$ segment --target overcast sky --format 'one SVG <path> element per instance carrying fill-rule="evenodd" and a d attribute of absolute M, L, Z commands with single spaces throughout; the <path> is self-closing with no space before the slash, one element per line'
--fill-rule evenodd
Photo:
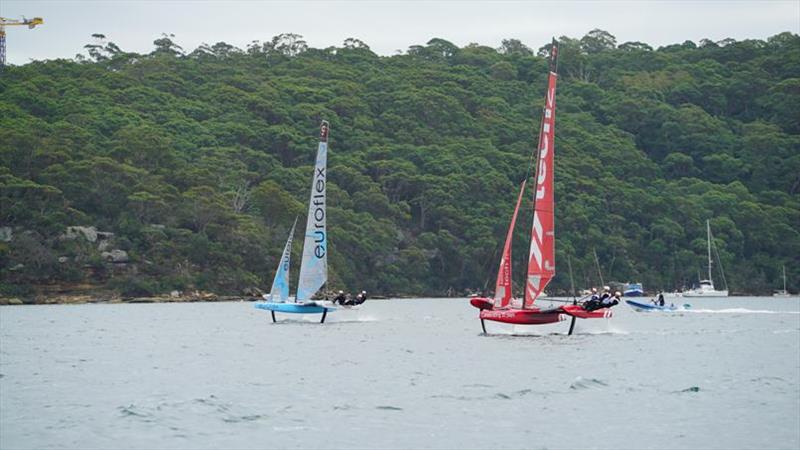
<path fill-rule="evenodd" d="M 251 1 L 61 0 L 0 0 L 0 16 L 13 19 L 43 17 L 44 24 L 32 30 L 11 26 L 7 30 L 7 60 L 13 64 L 23 64 L 32 59 L 70 58 L 83 51 L 83 45 L 92 41 L 90 34 L 102 33 L 124 50 L 145 53 L 153 50 L 152 42 L 165 32 L 175 34 L 175 41 L 189 52 L 204 42 L 211 44 L 222 41 L 244 49 L 253 40 L 265 41 L 278 34 L 289 32 L 301 34 L 312 48 L 340 46 L 347 37 L 360 38 L 378 54 L 390 55 L 439 36 L 461 47 L 473 42 L 498 48 L 502 39 L 516 38 L 535 50 L 549 41 L 551 36 L 581 37 L 591 29 L 601 28 L 616 36 L 617 42 L 642 41 L 654 47 L 691 40 L 697 42 L 705 37 L 717 41 L 725 38 L 744 39 L 763 39 L 784 31 L 800 33 L 800 0 L 746 1 L 498 1 Z"/>

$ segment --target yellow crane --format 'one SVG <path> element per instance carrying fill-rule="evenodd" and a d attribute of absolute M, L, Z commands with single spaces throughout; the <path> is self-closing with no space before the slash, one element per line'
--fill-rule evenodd
<path fill-rule="evenodd" d="M 4 67 L 6 60 L 6 53 L 5 30 L 5 26 L 26 26 L 30 29 L 34 28 L 37 25 L 43 24 L 43 19 L 40 17 L 35 17 L 31 19 L 27 19 L 23 18 L 22 20 L 9 19 L 0 17 L 0 68 Z"/>

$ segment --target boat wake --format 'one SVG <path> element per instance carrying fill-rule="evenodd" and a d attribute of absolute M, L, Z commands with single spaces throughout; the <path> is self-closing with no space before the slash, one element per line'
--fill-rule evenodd
<path fill-rule="evenodd" d="M 593 324 L 577 323 L 573 334 L 580 335 L 626 335 L 631 334 L 627 331 L 616 327 L 609 320 L 604 325 L 600 324 Z"/>
<path fill-rule="evenodd" d="M 373 322 L 377 322 L 381 320 L 375 316 L 360 316 L 356 318 L 349 318 L 351 317 L 343 318 L 337 318 L 334 314 L 329 317 L 329 323 L 354 323 Z"/>
<path fill-rule="evenodd" d="M 617 329 L 610 329 L 606 330 L 576 330 L 573 334 L 582 335 L 628 335 L 631 333 L 625 330 Z"/>
<path fill-rule="evenodd" d="M 731 308 L 727 309 L 716 310 L 712 309 L 687 309 L 681 312 L 690 313 L 713 314 L 778 314 L 799 315 L 800 311 L 785 311 L 763 310 L 753 310 L 745 308 Z"/>

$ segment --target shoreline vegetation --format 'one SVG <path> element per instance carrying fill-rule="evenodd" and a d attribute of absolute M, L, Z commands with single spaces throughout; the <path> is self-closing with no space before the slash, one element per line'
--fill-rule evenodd
<path fill-rule="evenodd" d="M 84 289 L 79 291 L 54 291 L 46 292 L 42 291 L 36 294 L 23 296 L 0 296 L 0 306 L 27 305 L 53 305 L 76 304 L 125 304 L 148 303 L 186 303 L 209 302 L 255 302 L 264 300 L 260 295 L 245 294 L 241 295 L 220 295 L 215 293 L 203 291 L 181 292 L 174 291 L 168 294 L 140 296 L 124 296 L 116 292 L 102 289 L 88 290 Z M 420 298 L 441 298 L 464 299 L 476 294 L 466 292 L 450 295 L 410 295 L 406 294 L 388 295 L 376 295 L 368 297 L 370 301 L 379 300 Z M 767 294 L 760 295 L 751 293 L 733 292 L 730 297 L 750 296 L 755 297 L 772 297 Z M 555 296 L 549 295 L 543 298 L 570 298 L 574 296 L 564 293 Z M 641 297 L 634 297 L 633 299 L 648 299 L 655 297 L 655 293 L 648 293 Z M 330 290 L 327 297 L 332 298 L 336 295 Z M 581 299 L 582 295 L 575 297 Z"/>
<path fill-rule="evenodd" d="M 246 290 L 240 295 L 224 295 L 201 290 L 182 291 L 173 291 L 168 293 L 148 295 L 123 295 L 116 291 L 103 288 L 102 286 L 80 285 L 71 286 L 57 285 L 31 286 L 32 293 L 24 295 L 10 295 L 0 296 L 0 306 L 13 305 L 85 304 L 90 303 L 116 304 L 129 303 L 180 303 L 245 301 L 249 302 L 262 301 L 261 291 L 254 288 Z M 369 296 L 369 300 L 384 300 L 390 298 L 411 298 L 416 296 L 404 295 L 393 295 L 389 297 L 381 295 Z M 329 298 L 333 298 L 335 292 L 328 292 Z"/>
<path fill-rule="evenodd" d="M 160 298 L 174 291 L 245 295 L 252 286 L 268 289 L 293 220 L 303 230 L 320 119 L 330 122 L 326 212 L 330 232 L 328 289 L 388 295 L 441 296 L 491 288 L 519 184 L 527 177 L 547 75 L 547 45 L 534 49 L 515 39 L 505 39 L 499 48 L 476 44 L 460 47 L 439 37 L 391 56 L 376 55 L 365 42 L 350 38 L 337 47 L 313 48 L 299 34 L 285 33 L 241 49 L 222 42 L 185 50 L 167 34 L 156 40 L 151 53 L 127 52 L 99 33 L 82 56 L 5 66 L 0 89 L 0 296 L 25 302 L 68 302 L 98 291 L 107 299 Z M 789 292 L 798 292 L 800 237 L 800 36 L 787 31 L 763 40 L 692 40 L 656 48 L 641 42 L 618 42 L 613 34 L 596 28 L 580 38 L 560 37 L 555 183 L 556 261 L 571 261 L 571 271 L 559 270 L 547 288 L 553 294 L 616 282 L 641 283 L 648 292 L 687 289 L 707 273 L 707 220 L 712 228 L 720 262 L 713 267 L 713 280 L 727 279 L 732 293 L 769 293 L 783 285 L 784 265 Z M 513 281 L 524 280 L 530 233 L 517 226 L 513 247 Z M 522 208 L 517 223 L 532 223 L 532 209 Z M 296 262 L 302 253 L 297 245 L 290 256 Z M 298 265 L 292 266 L 290 279 L 298 279 Z"/>
<path fill-rule="evenodd" d="M 166 295 L 147 297 L 122 297 L 117 294 L 91 295 L 72 295 L 68 294 L 51 296 L 17 297 L 0 297 L 0 306 L 29 305 L 56 305 L 79 304 L 131 304 L 154 303 L 187 303 L 210 302 L 254 302 L 264 300 L 259 297 L 237 296 L 218 295 L 205 292 L 198 296 L 190 295 L 184 295 L 176 297 Z M 391 297 L 377 296 L 369 298 L 370 301 L 387 300 Z M 393 299 L 418 298 L 414 296 L 392 296 Z M 463 298 L 461 297 L 436 297 L 426 296 L 422 298 Z"/>

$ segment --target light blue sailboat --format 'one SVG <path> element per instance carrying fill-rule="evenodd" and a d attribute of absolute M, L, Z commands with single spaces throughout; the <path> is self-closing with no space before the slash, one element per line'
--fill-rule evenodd
<path fill-rule="evenodd" d="M 293 302 L 289 295 L 288 278 L 292 238 L 294 226 L 288 240 L 273 282 L 271 291 L 266 302 L 255 303 L 256 308 L 270 311 L 274 323 L 276 321 L 275 312 L 299 314 L 323 314 L 320 323 L 324 323 L 327 313 L 336 310 L 330 302 L 319 302 L 310 300 L 327 281 L 327 253 L 328 247 L 326 219 L 327 146 L 329 123 L 323 120 L 320 127 L 320 140 L 317 153 L 311 190 L 298 287 L 296 297 Z"/>
<path fill-rule="evenodd" d="M 278 303 L 284 303 L 290 300 L 289 293 L 289 273 L 293 238 L 297 222 L 296 218 L 290 232 L 279 264 L 274 277 L 270 292 L 269 294 L 265 294 L 264 297 L 267 301 Z"/>

